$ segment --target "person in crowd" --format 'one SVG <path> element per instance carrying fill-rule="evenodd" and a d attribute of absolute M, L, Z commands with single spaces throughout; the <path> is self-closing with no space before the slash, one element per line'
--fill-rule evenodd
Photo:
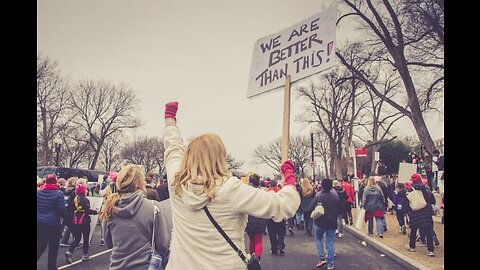
<path fill-rule="evenodd" d="M 337 229 L 338 233 L 336 233 L 337 238 L 341 238 L 344 236 L 343 231 L 343 220 L 344 216 L 346 213 L 346 209 L 345 205 L 347 204 L 347 198 L 348 196 L 338 180 L 334 180 L 336 181 L 333 181 L 333 188 L 337 193 L 339 200 L 338 212 L 337 223 L 338 221 Z"/>
<path fill-rule="evenodd" d="M 327 263 L 327 269 L 335 269 L 335 232 L 337 228 L 337 218 L 339 214 L 340 201 L 337 194 L 333 189 L 333 185 L 332 180 L 328 178 L 324 178 L 321 182 L 322 190 L 316 193 L 315 197 L 310 206 L 310 210 L 313 211 L 319 202 L 323 205 L 325 213 L 320 217 L 314 221 L 316 230 L 315 233 L 315 237 L 317 252 L 319 259 L 315 267 L 320 267 Z M 327 256 L 325 256 L 324 247 L 324 236 L 325 234 L 326 242 Z"/>
<path fill-rule="evenodd" d="M 164 183 L 159 184 L 156 189 L 159 196 L 160 201 L 166 200 L 169 199 L 168 182 L 169 181 L 165 178 L 163 182 Z"/>
<path fill-rule="evenodd" d="M 94 183 L 92 188 L 91 193 L 92 197 L 100 197 L 100 185 L 96 183 Z"/>
<path fill-rule="evenodd" d="M 37 260 L 38 262 L 48 245 L 48 260 L 47 264 L 48 270 L 56 270 L 57 257 L 59 248 L 59 243 L 61 232 L 61 224 L 60 219 L 65 218 L 66 214 L 64 195 L 59 189 L 57 182 L 57 178 L 55 174 L 49 174 L 46 178 L 46 182 L 42 189 L 37 192 Z"/>
<path fill-rule="evenodd" d="M 412 210 L 408 203 L 407 208 L 411 231 L 409 244 L 406 245 L 407 250 L 414 252 L 417 236 L 417 230 L 421 230 L 421 234 L 425 234 L 427 245 L 427 256 L 434 256 L 433 229 L 433 219 L 432 217 L 433 213 L 432 204 L 435 204 L 435 200 L 434 196 L 429 194 L 430 192 L 425 186 L 422 182 L 422 178 L 420 174 L 416 173 L 411 176 L 412 185 L 407 191 L 407 195 L 414 190 L 418 190 L 422 191 L 423 197 L 427 203 L 425 207 L 419 210 L 415 211 Z"/>
<path fill-rule="evenodd" d="M 164 264 L 168 262 L 168 249 L 171 239 L 171 233 L 173 226 L 172 221 L 170 201 L 166 200 L 161 202 L 150 200 L 146 198 L 146 187 L 145 176 L 143 166 L 133 164 L 129 164 L 121 169 L 116 178 L 115 183 L 117 192 L 110 195 L 106 200 L 100 216 L 103 226 L 102 225 L 105 244 L 107 248 L 112 249 L 109 270 L 132 269 L 136 270 L 147 269 L 149 262 L 154 223 L 154 210 L 158 209 L 155 219 L 155 249 L 164 259 Z M 132 234 L 138 235 L 138 237 L 132 237 Z"/>
<path fill-rule="evenodd" d="M 277 221 L 273 219 L 267 219 L 267 226 L 271 249 L 270 250 L 271 255 L 281 255 L 281 256 L 285 255 L 285 234 L 286 236 L 285 220 Z M 269 183 L 269 188 L 266 189 L 267 192 L 273 192 L 277 193 L 280 189 L 276 181 L 272 179 Z"/>
<path fill-rule="evenodd" d="M 359 188 L 358 195 L 359 201 L 361 201 L 363 197 L 363 193 L 365 188 L 367 185 L 367 178 L 365 174 L 364 177 L 360 180 L 359 184 Z"/>
<path fill-rule="evenodd" d="M 67 213 L 66 217 L 63 220 L 64 228 L 61 239 L 60 244 L 61 247 L 69 247 L 69 242 L 68 244 L 71 233 L 73 237 L 73 234 L 71 229 L 72 227 L 72 222 L 74 207 L 74 199 L 76 195 L 75 193 L 76 183 L 78 179 L 77 177 L 70 177 L 67 182 L 67 187 L 65 191 L 65 195 L 64 195 Z"/>
<path fill-rule="evenodd" d="M 65 194 L 66 187 L 67 181 L 63 178 L 59 178 L 57 182 L 59 187 L 59 190 L 63 193 Z"/>
<path fill-rule="evenodd" d="M 258 256 L 259 260 L 261 259 L 263 246 L 263 236 L 266 230 L 267 220 L 263 218 L 259 218 L 249 215 L 247 224 L 246 231 L 249 237 L 250 242 L 249 243 L 249 248 L 250 254 L 254 253 Z M 259 188 L 260 180 L 259 182 L 260 177 L 255 174 L 249 176 L 249 184 L 255 188 Z"/>
<path fill-rule="evenodd" d="M 304 178 L 300 180 L 301 192 L 301 205 L 300 205 L 302 209 L 305 222 L 305 229 L 308 236 L 312 236 L 313 225 L 313 221 L 310 216 L 311 214 L 310 205 L 314 198 L 316 193 L 308 178 Z"/>
<path fill-rule="evenodd" d="M 368 234 L 370 237 L 373 236 L 373 220 L 375 217 L 375 221 L 377 229 L 377 233 L 380 238 L 383 238 L 384 227 L 384 223 L 382 219 L 384 218 L 385 202 L 384 195 L 381 188 L 376 182 L 374 176 L 370 176 L 367 181 L 367 185 L 364 190 L 362 197 L 362 204 L 366 212 L 365 217 L 365 221 L 368 221 Z"/>
<path fill-rule="evenodd" d="M 409 155 L 409 163 L 416 164 L 418 164 L 420 159 L 418 155 L 414 152 L 410 152 Z"/>
<path fill-rule="evenodd" d="M 87 186 L 82 184 L 76 185 L 75 193 L 76 195 L 73 202 L 74 204 L 74 208 L 72 220 L 72 229 L 74 237 L 73 241 L 70 245 L 67 252 L 65 254 L 66 263 L 71 265 L 72 261 L 72 257 L 74 249 L 78 246 L 83 235 L 83 252 L 82 261 L 86 261 L 90 259 L 88 252 L 89 248 L 90 230 L 90 224 L 91 222 L 90 215 L 94 215 L 98 214 L 97 210 L 90 209 L 90 201 L 85 197 L 87 193 Z"/>
<path fill-rule="evenodd" d="M 300 203 L 300 205 L 296 212 L 295 217 L 295 221 L 297 230 L 304 230 L 305 228 L 305 223 L 303 211 Z M 297 183 L 296 186 L 297 191 L 299 194 L 300 197 L 301 195 L 301 188 L 300 184 Z"/>
<path fill-rule="evenodd" d="M 154 185 L 155 173 L 153 172 L 148 172 L 146 175 L 145 179 L 146 183 L 146 193 L 147 199 L 159 201 L 161 201 L 158 193 Z"/>
<path fill-rule="evenodd" d="M 344 219 L 346 224 L 353 225 L 352 207 L 355 199 L 355 195 L 353 186 L 349 183 L 351 178 L 347 176 L 348 177 L 343 177 L 342 180 L 341 185 L 345 191 L 346 195 L 347 193 L 347 198 L 345 206 L 345 212 Z"/>
<path fill-rule="evenodd" d="M 387 167 L 380 158 L 377 162 L 376 170 L 375 171 L 377 175 L 381 176 L 385 176 L 387 173 Z"/>
<path fill-rule="evenodd" d="M 37 191 L 42 190 L 43 187 L 45 183 L 45 179 L 43 178 L 37 178 Z"/>
<path fill-rule="evenodd" d="M 437 173 L 437 177 L 435 177 L 434 181 L 435 191 L 440 192 L 440 185 L 443 189 L 443 184 L 442 175 L 444 171 L 444 155 L 440 155 L 440 151 L 436 149 L 433 151 L 433 155 L 432 159 L 438 169 Z M 439 178 L 440 180 L 442 182 L 439 182 Z"/>
<path fill-rule="evenodd" d="M 404 235 L 406 235 L 406 228 L 405 221 L 406 209 L 408 209 L 406 206 L 407 202 L 405 186 L 406 185 L 402 183 L 398 183 L 397 182 L 395 191 L 392 194 L 392 201 L 394 210 L 396 214 L 397 220 L 400 227 L 400 232 Z"/>
<path fill-rule="evenodd" d="M 388 195 L 387 200 L 387 211 L 391 213 L 391 214 L 395 214 L 394 213 L 393 203 L 390 207 L 388 200 L 389 199 L 391 203 L 392 201 L 392 196 L 396 189 L 396 178 L 394 177 L 390 177 L 388 180 L 387 190 Z"/>
<path fill-rule="evenodd" d="M 117 193 L 117 187 L 116 182 L 118 174 L 119 173 L 114 172 L 110 172 L 109 175 L 109 179 L 111 180 L 105 189 L 105 197 L 107 198 L 112 194 Z"/>
<path fill-rule="evenodd" d="M 373 177 L 375 178 L 376 185 L 377 185 L 381 188 L 383 197 L 384 199 L 384 213 L 385 214 L 387 210 L 388 206 L 388 199 L 390 195 L 389 190 L 386 184 L 382 181 L 382 177 L 378 176 Z M 387 231 L 387 225 L 386 220 L 384 214 L 381 219 L 383 223 L 383 231 Z"/>
<path fill-rule="evenodd" d="M 284 188 L 277 192 L 267 192 L 242 183 L 238 178 L 231 176 L 227 169 L 226 158 L 227 153 L 220 136 L 209 133 L 193 138 L 186 148 L 176 122 L 177 102 L 168 102 L 165 107 L 165 127 L 163 137 L 165 148 L 164 159 L 168 177 L 173 220 L 175 229 L 172 233 L 172 242 L 170 246 L 171 255 L 165 270 L 180 269 L 247 269 L 245 265 L 237 254 L 210 221 L 204 210 L 208 208 L 211 215 L 240 250 L 245 251 L 244 238 L 244 233 L 249 215 L 261 218 L 270 219 L 279 222 L 292 217 L 300 204 L 300 198 L 295 188 L 294 168 L 292 160 L 285 160 L 280 167 L 283 177 Z"/>

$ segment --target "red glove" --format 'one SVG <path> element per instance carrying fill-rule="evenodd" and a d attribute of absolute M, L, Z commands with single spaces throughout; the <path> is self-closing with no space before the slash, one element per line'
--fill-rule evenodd
<path fill-rule="evenodd" d="M 287 160 L 281 164 L 281 170 L 284 177 L 284 186 L 287 185 L 294 185 L 296 184 L 294 174 L 294 168 L 293 163 L 291 160 Z"/>
<path fill-rule="evenodd" d="M 176 115 L 178 108 L 178 102 L 176 101 L 172 102 L 170 102 L 165 105 L 165 119 L 170 118 L 174 119 L 176 122 Z"/>

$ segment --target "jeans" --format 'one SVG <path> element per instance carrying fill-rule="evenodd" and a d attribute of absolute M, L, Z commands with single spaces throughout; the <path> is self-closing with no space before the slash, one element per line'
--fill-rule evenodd
<path fill-rule="evenodd" d="M 303 211 L 305 222 L 305 226 L 306 232 L 312 233 L 313 227 L 313 220 L 310 216 L 312 211 L 304 212 Z"/>
<path fill-rule="evenodd" d="M 401 210 L 397 210 L 396 213 L 397 220 L 399 224 L 400 227 L 405 226 L 405 213 Z"/>
<path fill-rule="evenodd" d="M 303 212 L 302 210 L 297 210 L 296 214 L 295 215 L 296 223 L 297 225 L 301 224 L 301 221 L 304 221 L 304 217 Z"/>
<path fill-rule="evenodd" d="M 334 260 L 335 246 L 334 248 L 335 240 L 335 229 L 325 229 L 319 226 L 315 225 L 316 230 L 315 233 L 315 237 L 317 250 L 317 254 L 320 259 L 325 259 L 324 244 L 323 237 L 325 233 L 326 237 L 326 246 L 328 254 L 327 255 L 327 262 L 328 266 L 333 266 L 334 264 Z"/>
<path fill-rule="evenodd" d="M 343 214 L 339 214 L 337 217 L 337 222 L 338 232 L 342 234 L 343 234 L 343 216 L 344 216 Z"/>
<path fill-rule="evenodd" d="M 375 221 L 377 229 L 377 233 L 380 235 L 381 233 L 383 236 L 383 229 L 384 223 L 382 218 L 380 217 L 375 217 Z M 369 219 L 368 220 L 368 234 L 374 235 L 373 234 L 373 217 Z"/>
<path fill-rule="evenodd" d="M 81 238 L 83 235 L 83 254 L 88 254 L 89 246 L 90 225 L 90 224 L 85 223 L 83 224 L 78 225 L 76 224 L 72 225 L 72 229 L 74 237 L 74 238 L 73 242 L 69 245 L 69 247 L 68 251 L 72 253 L 74 250 L 79 244 Z"/>

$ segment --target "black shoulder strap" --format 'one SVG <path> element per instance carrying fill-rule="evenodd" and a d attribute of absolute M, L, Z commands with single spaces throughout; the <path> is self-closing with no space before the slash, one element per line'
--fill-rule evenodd
<path fill-rule="evenodd" d="M 204 206 L 203 210 L 204 210 L 209 219 L 216 228 L 224 238 L 230 245 L 235 251 L 237 253 L 244 263 L 248 264 L 248 260 L 247 259 L 243 253 L 233 242 L 218 224 L 212 216 L 207 207 L 208 206 Z"/>

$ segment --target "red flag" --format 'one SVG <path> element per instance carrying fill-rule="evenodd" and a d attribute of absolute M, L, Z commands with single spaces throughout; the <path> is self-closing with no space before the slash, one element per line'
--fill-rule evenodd
<path fill-rule="evenodd" d="M 355 148 L 355 156 L 358 157 L 366 157 L 367 155 L 367 148 L 363 147 L 365 148 Z"/>

